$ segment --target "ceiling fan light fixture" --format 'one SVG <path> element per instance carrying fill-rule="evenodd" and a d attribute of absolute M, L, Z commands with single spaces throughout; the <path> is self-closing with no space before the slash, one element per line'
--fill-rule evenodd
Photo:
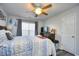
<path fill-rule="evenodd" d="M 38 8 L 40 7 L 36 8 L 35 7 L 35 12 L 38 16 L 39 15 L 42 13 L 42 8 Z"/>

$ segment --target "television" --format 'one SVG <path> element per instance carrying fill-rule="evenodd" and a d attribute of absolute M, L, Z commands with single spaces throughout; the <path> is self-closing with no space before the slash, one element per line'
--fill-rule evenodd
<path fill-rule="evenodd" d="M 41 32 L 45 33 L 49 32 L 49 28 L 47 27 L 41 27 Z"/>

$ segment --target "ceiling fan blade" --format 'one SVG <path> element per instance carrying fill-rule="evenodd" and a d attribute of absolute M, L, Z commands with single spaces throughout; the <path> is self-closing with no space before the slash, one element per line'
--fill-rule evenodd
<path fill-rule="evenodd" d="M 46 9 L 52 7 L 52 4 L 50 4 L 46 6 L 41 9 Z"/>
<path fill-rule="evenodd" d="M 49 14 L 45 12 L 41 12 L 43 13 L 42 14 L 47 15 Z"/>
<path fill-rule="evenodd" d="M 30 4 L 34 7 L 35 7 L 37 6 L 33 3 Z"/>

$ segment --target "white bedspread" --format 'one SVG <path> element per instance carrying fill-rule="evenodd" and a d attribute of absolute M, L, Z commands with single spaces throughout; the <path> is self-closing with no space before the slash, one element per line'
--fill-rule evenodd
<path fill-rule="evenodd" d="M 42 55 L 40 56 L 48 55 L 46 56 L 50 55 L 54 55 L 55 57 L 56 53 L 55 47 L 53 43 L 50 39 L 46 38 L 47 39 L 43 39 L 36 37 L 35 38 L 33 41 L 33 48 L 34 46 L 33 51 L 33 55 L 38 55 L 36 56 Z"/>
<path fill-rule="evenodd" d="M 36 37 L 24 37 L 20 36 L 22 37 L 16 37 L 12 40 L 5 42 L 1 45 L 0 46 L 0 55 L 5 56 L 46 56 L 51 55 L 51 54 L 55 56 L 56 54 L 55 48 L 53 43 L 48 39 L 43 39 Z"/>

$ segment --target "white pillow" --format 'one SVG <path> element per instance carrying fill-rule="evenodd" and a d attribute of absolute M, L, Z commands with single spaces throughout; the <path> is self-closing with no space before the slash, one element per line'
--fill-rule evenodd
<path fill-rule="evenodd" d="M 11 31 L 5 30 L 6 33 L 11 33 L 9 34 L 13 35 Z"/>
<path fill-rule="evenodd" d="M 7 41 L 7 36 L 6 38 L 5 30 L 0 30 L 0 44 L 6 41 Z"/>

